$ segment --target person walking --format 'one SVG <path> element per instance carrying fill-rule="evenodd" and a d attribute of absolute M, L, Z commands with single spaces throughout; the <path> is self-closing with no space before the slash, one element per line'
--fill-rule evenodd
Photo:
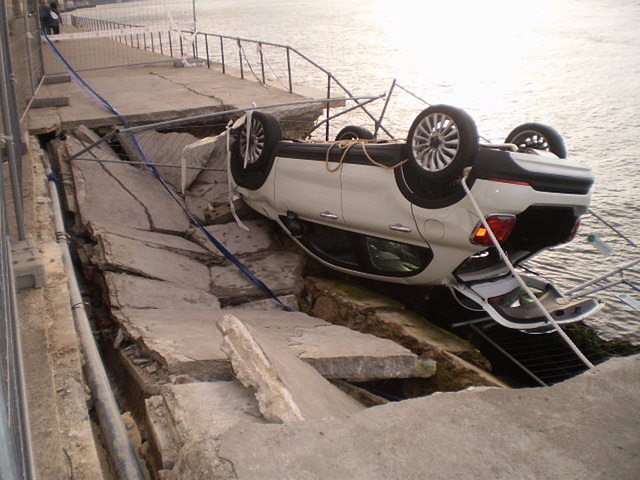
<path fill-rule="evenodd" d="M 57 2 L 53 1 L 48 5 L 45 0 L 43 1 L 39 9 L 39 14 L 41 29 L 45 35 L 59 34 L 60 30 L 60 15 Z"/>

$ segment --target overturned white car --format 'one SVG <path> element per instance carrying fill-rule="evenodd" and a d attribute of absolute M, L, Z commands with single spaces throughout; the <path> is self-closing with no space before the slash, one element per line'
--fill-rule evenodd
<path fill-rule="evenodd" d="M 472 204 L 472 195 L 496 238 L 514 266 L 547 247 L 571 241 L 590 202 L 590 191 L 594 180 L 590 169 L 561 159 L 566 156 L 563 140 L 553 128 L 538 124 L 523 124 L 510 134 L 503 145 L 481 145 L 474 122 L 463 110 L 442 105 L 427 108 L 416 117 L 405 141 L 376 141 L 368 131 L 359 127 L 345 127 L 333 142 L 283 141 L 279 121 L 265 113 L 255 111 L 243 125 L 236 125 L 229 166 L 234 190 L 251 208 L 275 221 L 312 256 L 329 267 L 358 276 L 396 283 L 451 286 L 466 303 L 482 306 L 497 322 L 511 328 L 530 331 L 546 330 L 549 321 L 537 305 L 523 293 L 520 284 L 504 263 Z M 572 301 L 562 296 L 554 286 L 531 276 L 522 277 L 557 323 L 575 322 L 599 310 L 600 304 L 592 299 Z M 472 193 L 466 194 L 462 181 Z"/>

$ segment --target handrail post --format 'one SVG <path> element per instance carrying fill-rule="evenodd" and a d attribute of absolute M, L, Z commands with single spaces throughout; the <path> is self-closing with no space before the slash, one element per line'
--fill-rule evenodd
<path fill-rule="evenodd" d="M 223 37 L 220 37 L 220 47 L 221 53 L 222 73 L 226 75 L 225 55 L 224 54 L 224 42 Z"/>
<path fill-rule="evenodd" d="M 193 58 L 199 58 L 199 52 L 197 38 L 198 35 L 197 32 L 196 32 L 193 38 L 192 44 L 192 48 Z"/>
<path fill-rule="evenodd" d="M 239 39 L 238 37 L 237 42 L 239 54 L 240 69 L 240 73 L 241 79 L 244 79 L 243 63 L 242 48 L 240 37 Z"/>
<path fill-rule="evenodd" d="M 205 46 L 206 50 L 207 66 L 209 69 L 211 68 L 210 63 L 209 44 L 208 43 L 208 34 L 205 34 Z"/>
<path fill-rule="evenodd" d="M 289 88 L 289 92 L 293 94 L 292 79 L 292 73 L 290 55 L 290 49 L 287 45 L 286 51 L 287 61 L 288 76 Z"/>
<path fill-rule="evenodd" d="M 258 41 L 258 45 L 260 60 L 261 68 L 262 82 L 265 86 L 266 84 L 265 69 L 264 64 L 264 60 L 262 48 L 262 43 Z"/>
<path fill-rule="evenodd" d="M 173 58 L 173 48 L 172 43 L 171 30 L 169 30 L 169 41 L 170 57 Z"/>
<path fill-rule="evenodd" d="M 330 100 L 331 88 L 331 74 L 329 74 L 327 78 L 328 78 L 327 85 L 327 93 L 326 98 Z M 329 140 L 330 128 L 330 123 L 328 120 L 326 124 L 325 140 L 327 141 Z M 326 108 L 326 112 L 327 120 L 330 116 L 330 106 L 331 102 L 327 101 Z"/>
<path fill-rule="evenodd" d="M 161 32 L 158 32 L 159 38 L 159 43 L 160 51 L 161 55 L 164 55 L 163 51 L 163 47 L 162 38 Z"/>

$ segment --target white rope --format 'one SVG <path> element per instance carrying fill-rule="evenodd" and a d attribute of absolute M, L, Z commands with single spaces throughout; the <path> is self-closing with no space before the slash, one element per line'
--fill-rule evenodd
<path fill-rule="evenodd" d="M 234 201 L 240 199 L 241 197 L 234 193 L 232 186 L 231 163 L 231 151 L 230 147 L 231 129 L 233 122 L 230 121 L 227 126 L 226 134 L 227 134 L 226 144 L 227 150 L 227 170 L 228 190 L 228 194 L 230 209 L 233 217 L 237 224 L 241 229 L 246 231 L 250 231 L 249 227 L 246 226 L 241 220 L 237 214 L 235 208 Z"/>
<path fill-rule="evenodd" d="M 461 181 L 462 186 L 469 198 L 484 227 L 487 231 L 494 245 L 497 249 L 502 259 L 520 285 L 526 293 L 538 307 L 548 321 L 561 336 L 568 345 L 586 366 L 591 369 L 595 368 L 594 366 L 579 349 L 551 316 L 544 306 L 522 279 L 509 260 L 506 254 L 497 240 L 491 228 L 488 224 L 482 211 L 467 185 L 466 182 L 468 175 L 468 170 Z"/>

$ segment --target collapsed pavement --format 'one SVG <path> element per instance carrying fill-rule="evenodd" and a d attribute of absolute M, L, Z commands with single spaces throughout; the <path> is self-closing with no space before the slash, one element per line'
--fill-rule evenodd
<path fill-rule="evenodd" d="M 183 208 L 146 168 L 128 164 L 105 142 L 93 148 L 84 156 L 70 162 L 66 159 L 100 139 L 93 131 L 81 125 L 73 133 L 50 142 L 51 157 L 62 182 L 64 204 L 73 223 L 71 228 L 88 288 L 93 292 L 91 304 L 97 326 L 105 336 L 102 343 L 124 404 L 131 410 L 143 433 L 139 450 L 156 476 L 164 478 L 192 478 L 195 473 L 213 478 L 234 478 L 233 468 L 218 457 L 219 440 L 226 429 L 241 423 L 286 423 L 305 419 L 342 418 L 387 400 L 358 387 L 357 383 L 395 379 L 407 382 L 430 382 L 424 391 L 461 389 L 476 385 L 504 386 L 488 372 L 488 362 L 469 344 L 406 311 L 401 305 L 367 291 L 354 292 L 319 279 L 303 279 L 305 256 L 282 241 L 271 222 L 255 215 L 239 204 L 237 210 L 251 230 L 247 233 L 232 220 L 226 176 L 226 134 L 201 140 L 187 133 L 148 133 L 146 142 L 156 163 L 180 162 L 203 171 L 165 168 L 166 181 L 198 220 L 287 305 L 297 311 L 303 289 L 308 313 L 286 312 L 238 271 L 191 223 Z M 121 137 L 120 144 L 130 160 L 140 161 L 128 139 Z M 330 302 L 340 304 L 339 316 L 328 314 Z M 202 405 L 214 409 L 203 417 Z"/>

